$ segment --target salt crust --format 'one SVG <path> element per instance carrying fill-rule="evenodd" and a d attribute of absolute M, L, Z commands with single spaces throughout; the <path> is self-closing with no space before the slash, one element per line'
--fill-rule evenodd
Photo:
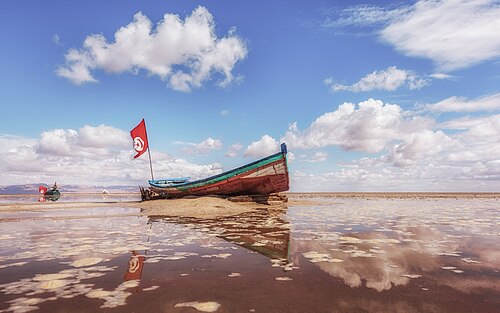
<path fill-rule="evenodd" d="M 200 302 L 194 301 L 196 302 L 190 302 L 178 303 L 174 305 L 174 308 L 183 307 L 191 307 L 197 310 L 197 311 L 206 312 L 216 312 L 219 308 L 221 306 L 219 303 L 210 301 L 211 302 Z"/>
<path fill-rule="evenodd" d="M 74 267 L 84 267 L 94 265 L 103 261 L 103 259 L 101 258 L 85 258 L 77 260 L 76 260 L 71 263 L 70 265 Z"/>

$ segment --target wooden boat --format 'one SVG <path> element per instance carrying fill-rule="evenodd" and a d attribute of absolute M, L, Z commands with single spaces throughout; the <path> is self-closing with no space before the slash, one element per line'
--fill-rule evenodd
<path fill-rule="evenodd" d="M 286 157 L 287 152 L 286 145 L 282 143 L 280 152 L 232 170 L 200 180 L 179 182 L 168 184 L 164 184 L 169 179 L 161 180 L 149 180 L 150 190 L 141 189 L 141 193 L 144 201 L 153 198 L 152 194 L 157 194 L 156 197 L 167 198 L 178 198 L 189 195 L 194 195 L 198 196 L 209 195 L 231 196 L 261 194 L 265 195 L 289 190 L 289 178 Z"/>
<path fill-rule="evenodd" d="M 151 180 L 150 182 L 158 186 L 164 187 L 168 187 L 184 183 L 189 181 L 190 179 L 190 177 L 183 177 L 179 178 L 168 178 L 155 180 Z"/>
<path fill-rule="evenodd" d="M 57 201 L 60 197 L 61 195 L 59 189 L 58 191 L 57 183 L 55 183 L 49 190 L 49 187 L 45 184 L 43 184 L 39 186 L 39 192 L 41 195 L 41 199 L 40 197 L 39 202 L 42 198 L 44 202 L 46 200 Z"/>
<path fill-rule="evenodd" d="M 59 197 L 60 195 L 60 191 L 56 189 L 51 189 L 47 191 L 44 195 L 46 197 L 52 196 Z"/>

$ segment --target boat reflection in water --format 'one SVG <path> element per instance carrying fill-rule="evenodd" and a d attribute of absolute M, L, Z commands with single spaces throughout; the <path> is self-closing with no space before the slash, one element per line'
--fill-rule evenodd
<path fill-rule="evenodd" d="M 49 195 L 45 195 L 42 197 L 46 200 L 44 201 L 52 201 L 54 202 L 59 200 L 61 195 L 59 193 L 57 194 Z"/>
<path fill-rule="evenodd" d="M 149 216 L 149 223 L 171 223 L 184 225 L 188 225 L 197 229 L 207 230 L 212 234 L 220 238 L 249 250 L 256 252 L 272 259 L 278 259 L 284 263 L 287 263 L 289 256 L 290 236 L 289 223 L 281 218 L 286 214 L 287 208 L 283 208 L 261 209 L 254 212 L 246 213 L 240 215 L 215 219 L 201 219 L 182 217 Z"/>
<path fill-rule="evenodd" d="M 39 197 L 38 202 L 45 202 L 50 201 L 54 202 L 59 200 L 60 198 L 60 194 L 56 194 L 52 195 L 44 195 Z"/>

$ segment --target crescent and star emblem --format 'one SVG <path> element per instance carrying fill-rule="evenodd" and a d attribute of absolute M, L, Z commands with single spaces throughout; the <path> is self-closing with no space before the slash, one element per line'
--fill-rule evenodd
<path fill-rule="evenodd" d="M 128 272 L 131 273 L 135 273 L 140 267 L 140 263 L 138 257 L 132 257 L 129 262 L 128 267 Z"/>
<path fill-rule="evenodd" d="M 144 141 L 143 139 L 139 137 L 135 137 L 133 140 L 133 145 L 134 149 L 138 152 L 140 152 L 144 150 Z"/>

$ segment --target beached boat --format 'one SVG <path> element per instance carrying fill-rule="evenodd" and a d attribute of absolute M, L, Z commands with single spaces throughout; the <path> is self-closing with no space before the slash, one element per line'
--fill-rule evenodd
<path fill-rule="evenodd" d="M 51 189 L 47 191 L 47 192 L 43 195 L 47 197 L 51 196 L 58 197 L 60 196 L 60 191 L 56 189 Z"/>
<path fill-rule="evenodd" d="M 176 185 L 187 182 L 190 180 L 190 177 L 183 177 L 179 178 L 169 178 L 154 180 L 150 180 L 149 182 L 154 184 L 155 186 L 168 187 Z"/>
<path fill-rule="evenodd" d="M 41 194 L 41 198 L 39 200 L 43 199 L 43 201 L 46 200 L 57 201 L 60 197 L 61 195 L 59 189 L 58 191 L 57 183 L 53 183 L 55 184 L 50 188 L 45 184 L 43 184 L 39 186 L 39 193 Z"/>
<path fill-rule="evenodd" d="M 150 190 L 140 189 L 144 201 L 152 198 L 155 193 L 157 197 L 168 198 L 178 198 L 190 195 L 200 196 L 207 195 L 233 196 L 258 194 L 265 195 L 289 190 L 289 177 L 286 159 L 287 149 L 285 144 L 282 144 L 280 152 L 248 164 L 220 174 L 203 179 L 192 181 L 181 179 L 171 179 L 149 180 Z"/>

